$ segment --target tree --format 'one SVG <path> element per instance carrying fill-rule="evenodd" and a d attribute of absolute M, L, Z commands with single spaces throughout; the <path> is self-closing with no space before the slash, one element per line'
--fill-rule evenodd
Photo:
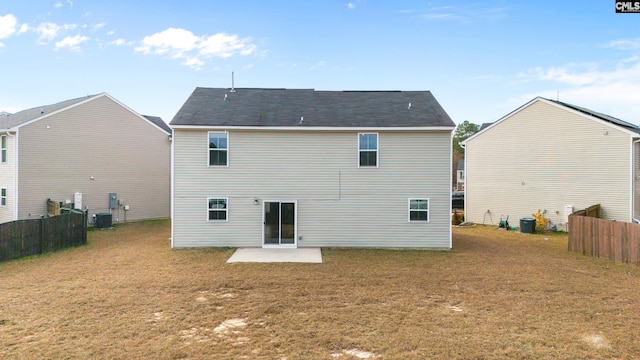
<path fill-rule="evenodd" d="M 460 155 L 464 155 L 464 150 L 460 143 L 473 135 L 479 131 L 479 125 L 472 123 L 466 120 L 459 124 L 456 128 L 454 132 L 453 139 L 453 149 L 454 153 L 458 153 Z"/>
<path fill-rule="evenodd" d="M 452 167 L 451 171 L 452 175 L 452 186 L 455 190 L 456 186 L 457 165 L 458 161 L 464 158 L 464 148 L 459 144 L 479 131 L 479 125 L 472 123 L 466 120 L 457 126 L 454 132 L 452 144 L 453 148 L 452 155 Z"/>

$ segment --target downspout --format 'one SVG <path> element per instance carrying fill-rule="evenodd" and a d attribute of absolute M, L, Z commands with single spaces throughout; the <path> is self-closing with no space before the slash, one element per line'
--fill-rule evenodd
<path fill-rule="evenodd" d="M 467 167 L 466 148 L 466 144 L 460 142 L 460 146 L 465 150 L 464 155 L 464 188 L 463 192 L 464 194 L 463 211 L 465 215 L 464 219 L 466 220 L 467 208 L 466 210 L 467 204 L 467 190 L 468 180 Z"/>
<path fill-rule="evenodd" d="M 175 162 L 174 160 L 175 156 L 175 138 L 174 140 L 175 134 L 175 129 L 172 129 L 172 133 L 169 137 L 169 141 L 171 142 L 170 147 L 170 210 L 171 232 L 171 248 L 174 249 L 174 222 L 175 224 L 174 217 L 174 186 L 175 176 L 174 178 Z"/>
<path fill-rule="evenodd" d="M 631 216 L 632 222 L 636 223 L 640 223 L 640 220 L 636 218 L 636 212 L 635 214 L 636 206 L 636 199 L 638 195 L 636 192 L 636 183 L 638 180 L 638 174 L 636 174 L 636 164 L 638 161 L 635 149 L 636 145 L 640 143 L 640 139 L 637 139 L 632 142 L 631 151 L 631 168 L 630 166 L 631 174 L 631 205 L 630 203 L 631 211 Z"/>
<path fill-rule="evenodd" d="M 7 129 L 7 135 L 14 139 L 13 145 L 14 143 L 13 155 L 14 153 L 14 174 L 13 179 L 14 177 L 13 191 L 14 189 L 13 200 L 14 205 L 13 208 L 13 220 L 18 220 L 18 129 L 15 130 L 15 135 L 11 135 L 10 129 Z"/>

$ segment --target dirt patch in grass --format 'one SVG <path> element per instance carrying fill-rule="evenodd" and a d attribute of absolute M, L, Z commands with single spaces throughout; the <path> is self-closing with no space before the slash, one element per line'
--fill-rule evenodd
<path fill-rule="evenodd" d="M 170 250 L 168 221 L 120 225 L 116 229 L 89 232 L 89 245 L 39 257 L 0 264 L 0 358 L 17 359 L 157 358 L 162 359 L 394 359 L 455 358 L 470 359 L 555 358 L 587 359 L 640 358 L 640 268 L 568 253 L 566 234 L 535 235 L 501 231 L 492 227 L 454 228 L 453 252 L 323 249 L 323 264 L 226 264 L 233 249 Z"/>

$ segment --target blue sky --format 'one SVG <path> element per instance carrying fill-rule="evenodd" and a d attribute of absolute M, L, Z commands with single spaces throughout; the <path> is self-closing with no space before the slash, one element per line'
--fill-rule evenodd
<path fill-rule="evenodd" d="M 168 123 L 195 87 L 230 87 L 233 70 L 236 87 L 314 88 L 320 90 L 430 90 L 457 124 L 465 119 L 478 124 L 494 121 L 539 95 L 603 112 L 636 124 L 640 123 L 640 14 L 615 14 L 614 1 L 442 1 L 372 0 L 244 1 L 240 0 L 170 1 L 1 0 L 0 11 L 0 110 L 11 112 L 105 91 L 140 114 L 161 116 Z"/>

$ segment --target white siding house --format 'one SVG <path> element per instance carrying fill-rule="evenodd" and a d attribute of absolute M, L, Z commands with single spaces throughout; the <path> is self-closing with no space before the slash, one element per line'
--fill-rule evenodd
<path fill-rule="evenodd" d="M 172 247 L 362 247 L 451 249 L 450 202 L 451 132 L 455 125 L 429 92 L 356 92 L 274 89 L 226 89 L 196 88 L 172 121 L 173 134 Z"/>
<path fill-rule="evenodd" d="M 170 214 L 170 127 L 159 118 L 141 116 L 107 94 L 100 94 L 65 101 L 0 116 L 0 142 L 2 146 L 0 160 L 0 196 L 0 222 L 40 217 L 47 214 L 47 200 L 73 205 L 89 211 L 90 216 L 97 213 L 111 213 L 113 222 L 157 218 L 168 218 Z M 110 193 L 115 193 L 116 201 L 110 201 Z"/>
<path fill-rule="evenodd" d="M 465 170 L 464 166 L 465 162 L 464 158 L 457 161 L 456 174 L 456 190 L 459 191 L 464 191 L 465 179 Z"/>
<path fill-rule="evenodd" d="M 466 163 L 465 204 L 465 216 L 467 221 L 485 224 L 497 224 L 501 216 L 509 216 L 510 223 L 517 226 L 520 218 L 529 217 L 540 209 L 549 220 L 560 229 L 564 228 L 568 219 L 567 213 L 601 203 L 603 218 L 629 222 L 638 217 L 638 171 L 640 128 L 616 118 L 573 105 L 538 97 L 485 128 L 464 142 Z"/>

